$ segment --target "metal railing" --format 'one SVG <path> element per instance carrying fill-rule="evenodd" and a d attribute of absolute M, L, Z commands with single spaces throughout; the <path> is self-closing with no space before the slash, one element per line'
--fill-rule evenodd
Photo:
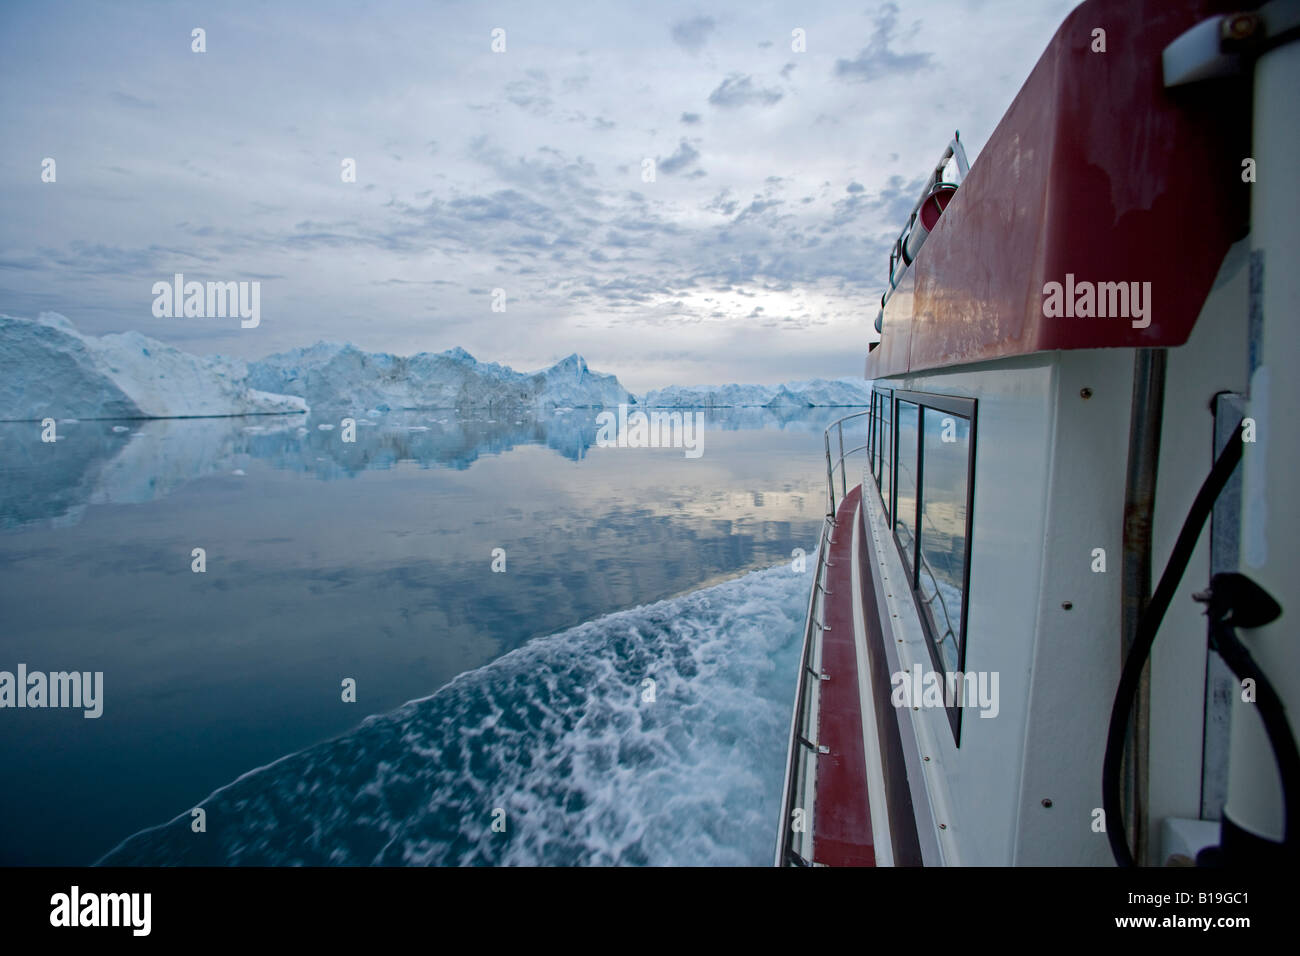
<path fill-rule="evenodd" d="M 824 432 L 824 438 L 828 484 L 828 515 L 835 515 L 836 505 L 834 482 L 834 472 L 837 467 L 840 473 L 841 501 L 847 494 L 847 479 L 845 469 L 845 461 L 847 457 L 861 451 L 865 451 L 871 446 L 869 441 L 845 451 L 843 428 L 844 422 L 872 415 L 869 409 L 844 416 L 828 425 Z M 830 436 L 833 429 L 837 432 L 839 453 L 838 459 L 833 462 L 831 451 Z"/>
<path fill-rule="evenodd" d="M 776 850 L 776 865 L 812 866 L 812 786 L 815 780 L 815 759 L 829 750 L 816 742 L 818 697 L 811 690 L 830 677 L 820 670 L 821 642 L 812 637 L 830 628 L 825 624 L 826 571 L 830 564 L 827 559 L 829 546 L 835 543 L 836 523 L 835 471 L 838 467 L 842 501 L 848 493 L 845 463 L 847 458 L 870 447 L 869 440 L 846 451 L 844 447 L 844 422 L 871 415 L 871 411 L 861 411 L 844 416 L 827 426 L 824 432 L 827 471 L 828 509 L 822 524 L 802 644 L 799 675 L 792 717 L 781 808 L 781 828 Z M 833 459 L 831 451 L 831 430 L 836 432 L 839 455 Z M 795 810 L 801 811 L 801 827 L 796 830 Z M 846 526 L 838 531 L 851 534 L 851 526 Z"/>
<path fill-rule="evenodd" d="M 920 560 L 921 569 L 928 574 L 933 585 L 933 593 L 929 598 L 921 597 L 922 602 L 930 609 L 930 615 L 935 625 L 934 630 L 938 630 L 938 619 L 933 612 L 933 604 L 937 598 L 943 617 L 943 633 L 934 638 L 936 647 L 942 645 L 950 638 L 955 640 L 956 632 L 952 624 L 946 603 L 938 586 L 938 580 L 922 548 L 918 547 L 917 550 Z"/>
<path fill-rule="evenodd" d="M 921 210 L 927 201 L 934 199 L 941 193 L 955 192 L 968 175 L 970 167 L 960 137 L 959 131 L 955 131 L 953 138 L 945 149 L 941 157 L 925 180 L 925 185 L 904 226 L 894 244 L 890 255 L 888 287 L 882 295 L 880 308 L 874 321 L 875 331 L 882 332 L 884 308 L 904 273 L 908 269 L 928 234 L 925 230 L 915 231 Z M 957 175 L 954 181 L 945 180 L 945 172 L 950 161 L 957 165 Z"/>

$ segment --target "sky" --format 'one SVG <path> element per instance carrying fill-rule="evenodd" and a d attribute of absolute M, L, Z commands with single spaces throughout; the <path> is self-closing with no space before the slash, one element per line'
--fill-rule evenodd
<path fill-rule="evenodd" d="M 575 351 L 635 392 L 670 384 L 783 381 L 861 375 L 892 244 L 935 161 L 958 128 L 972 162 L 1075 0 L 928 0 L 924 2 L 564 3 L 72 3 L 3 1 L 0 14 L 0 314 L 62 313 L 87 334 L 134 330 L 191 351 L 253 358 L 326 339 L 399 354 L 463 347 L 479 358 L 533 371 Z M 155 318 L 152 287 L 177 273 L 189 281 L 259 281 L 262 322 L 244 329 L 237 318 Z M 54 159 L 55 182 L 41 181 L 45 159 Z M 194 52 L 193 29 L 203 29 L 206 52 Z M 344 161 L 355 162 L 355 182 L 344 182 Z"/>

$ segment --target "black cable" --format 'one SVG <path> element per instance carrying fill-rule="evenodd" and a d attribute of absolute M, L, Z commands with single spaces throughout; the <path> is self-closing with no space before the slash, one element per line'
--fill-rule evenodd
<path fill-rule="evenodd" d="M 1300 853 L 1300 837 L 1294 825 L 1300 821 L 1300 751 L 1292 734 L 1281 697 L 1235 633 L 1235 626 L 1253 627 L 1274 620 L 1280 612 L 1276 602 L 1246 577 L 1235 574 L 1214 575 L 1211 586 L 1211 615 L 1216 618 L 1212 624 L 1212 638 L 1215 649 L 1239 681 L 1248 678 L 1255 682 L 1255 702 L 1277 762 L 1282 788 L 1284 811 L 1283 847 L 1290 854 Z M 1259 621 L 1239 621 L 1231 600 L 1243 592 L 1258 605 L 1264 604 L 1267 608 Z M 1224 600 L 1224 591 L 1236 592 Z M 1233 616 L 1224 618 L 1223 611 L 1231 611 Z"/>
<path fill-rule="evenodd" d="M 1218 498 L 1242 456 L 1243 423 L 1238 425 L 1201 487 L 1180 531 L 1168 562 L 1149 603 L 1138 622 L 1133 640 L 1123 666 L 1111 713 L 1103 769 L 1103 807 L 1108 839 L 1117 864 L 1121 866 L 1134 866 L 1135 862 L 1127 842 L 1120 797 L 1120 774 L 1130 713 L 1139 685 L 1141 674 L 1161 623 L 1194 551 L 1200 533 Z"/>

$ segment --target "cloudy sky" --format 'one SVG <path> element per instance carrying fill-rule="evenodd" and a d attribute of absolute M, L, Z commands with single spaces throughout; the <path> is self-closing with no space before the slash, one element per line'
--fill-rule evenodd
<path fill-rule="evenodd" d="M 974 159 L 1074 0 L 929 0 L 925 2 L 561 3 L 73 3 L 4 1 L 0 8 L 0 312 L 26 316 L 53 309 L 91 333 L 134 329 L 193 351 L 254 357 L 323 339 L 401 353 L 463 346 L 478 357 L 532 371 L 576 350 L 635 390 L 672 383 L 761 382 L 860 374 L 892 240 L 954 128 Z M 236 319 L 154 318 L 151 287 L 178 272 L 198 281 L 260 280 L 262 325 L 243 330 Z M 195 27 L 206 30 L 206 53 L 190 50 Z M 57 182 L 41 182 L 41 163 L 55 159 Z M 342 182 L 343 160 L 356 160 L 356 183 Z M 506 312 L 491 310 L 496 288 L 506 290 Z M 806 51 L 791 49 L 795 29 L 805 31 Z M 492 51 L 495 29 L 504 30 L 505 52 Z"/>

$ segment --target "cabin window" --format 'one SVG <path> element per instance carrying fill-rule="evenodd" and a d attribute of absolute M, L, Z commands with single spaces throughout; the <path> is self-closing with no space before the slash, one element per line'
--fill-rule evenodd
<path fill-rule="evenodd" d="M 897 436 L 896 445 L 897 465 L 895 470 L 894 507 L 894 530 L 904 562 L 911 576 L 915 578 L 916 557 L 915 553 L 918 494 L 918 432 L 921 409 L 915 403 L 899 400 L 896 409 L 896 424 Z"/>
<path fill-rule="evenodd" d="M 873 471 L 887 512 L 886 517 L 905 566 L 935 669 L 944 674 L 960 673 L 964 667 L 973 491 L 976 403 L 972 400 L 905 390 L 877 389 L 873 401 Z M 959 740 L 961 711 L 955 706 L 948 711 L 955 738 Z"/>
<path fill-rule="evenodd" d="M 879 447 L 880 443 L 879 416 L 882 396 L 879 391 L 873 389 L 870 405 L 868 439 L 868 467 L 874 481 L 878 483 L 879 479 Z"/>
<path fill-rule="evenodd" d="M 967 545 L 968 470 L 970 446 L 970 423 L 966 418 L 928 407 L 924 412 L 923 461 L 917 588 L 944 671 L 954 672 L 960 669 L 961 622 L 964 599 Z"/>
<path fill-rule="evenodd" d="M 870 398 L 868 418 L 868 428 L 866 445 L 867 459 L 867 469 L 875 481 L 876 465 L 876 423 L 877 417 L 878 395 L 873 391 Z"/>
<path fill-rule="evenodd" d="M 887 516 L 892 513 L 892 503 L 890 498 L 891 476 L 893 454 L 892 415 L 892 392 L 882 390 L 880 394 L 881 402 L 879 427 L 880 435 L 880 459 L 877 476 L 878 483 L 880 487 L 885 510 Z"/>

